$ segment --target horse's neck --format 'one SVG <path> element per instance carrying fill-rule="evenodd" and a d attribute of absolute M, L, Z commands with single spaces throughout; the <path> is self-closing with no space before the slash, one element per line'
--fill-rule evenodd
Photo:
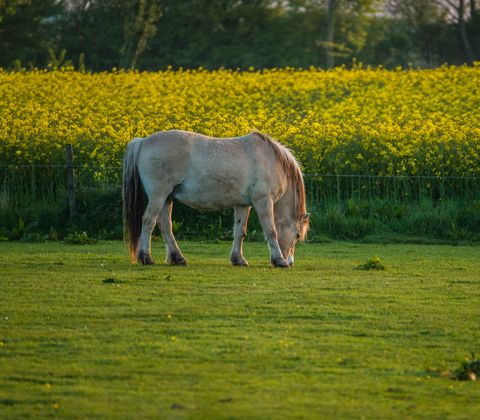
<path fill-rule="evenodd" d="M 296 218 L 296 211 L 295 194 L 294 189 L 291 183 L 288 183 L 287 189 L 281 198 L 276 202 L 274 206 L 275 218 L 279 221 L 289 221 Z"/>

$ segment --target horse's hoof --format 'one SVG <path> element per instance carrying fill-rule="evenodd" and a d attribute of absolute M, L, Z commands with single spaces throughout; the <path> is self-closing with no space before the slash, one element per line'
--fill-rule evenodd
<path fill-rule="evenodd" d="M 289 265 L 285 259 L 281 258 L 276 258 L 278 259 L 272 259 L 271 262 L 274 267 L 287 268 L 289 268 Z"/>
<path fill-rule="evenodd" d="M 188 265 L 187 261 L 183 255 L 174 253 L 176 254 L 170 254 L 169 259 L 168 257 L 167 262 L 171 265 L 177 265 L 186 266 Z"/>
<path fill-rule="evenodd" d="M 239 266 L 248 267 L 248 262 L 243 256 L 235 255 L 231 255 L 230 260 L 230 261 L 233 266 Z"/>
<path fill-rule="evenodd" d="M 142 264 L 143 265 L 153 265 L 154 263 L 154 262 L 150 255 L 143 251 L 140 251 L 138 255 L 138 262 Z"/>

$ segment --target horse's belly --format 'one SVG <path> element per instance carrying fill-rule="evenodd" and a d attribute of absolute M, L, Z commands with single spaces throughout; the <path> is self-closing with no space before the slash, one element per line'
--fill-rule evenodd
<path fill-rule="evenodd" d="M 217 185 L 202 186 L 200 185 L 191 185 L 187 183 L 176 186 L 173 193 L 173 198 L 195 209 L 212 211 L 235 207 L 241 205 L 251 205 L 248 195 L 244 192 L 237 188 L 224 189 Z"/>

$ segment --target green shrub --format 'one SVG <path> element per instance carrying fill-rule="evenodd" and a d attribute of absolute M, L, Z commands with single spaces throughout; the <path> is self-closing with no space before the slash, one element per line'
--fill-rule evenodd
<path fill-rule="evenodd" d="M 38 233 L 37 232 L 33 232 L 31 233 L 27 233 L 22 236 L 21 241 L 24 242 L 41 242 L 46 240 L 46 238 Z"/>
<path fill-rule="evenodd" d="M 84 231 L 85 232 L 77 233 L 71 233 L 66 236 L 64 240 L 65 243 L 79 245 L 83 245 L 94 244 L 98 241 L 97 240 L 88 236 L 88 234 Z"/>
<path fill-rule="evenodd" d="M 474 353 L 472 351 L 471 357 L 473 358 L 469 359 L 467 358 L 462 362 L 460 367 L 456 369 L 453 373 L 453 379 L 465 381 L 470 381 L 468 380 L 475 381 L 480 375 L 480 360 L 476 358 Z"/>
<path fill-rule="evenodd" d="M 385 270 L 385 267 L 378 256 L 374 256 L 370 258 L 365 262 L 365 263 L 358 266 L 357 265 L 357 269 L 364 270 Z"/>

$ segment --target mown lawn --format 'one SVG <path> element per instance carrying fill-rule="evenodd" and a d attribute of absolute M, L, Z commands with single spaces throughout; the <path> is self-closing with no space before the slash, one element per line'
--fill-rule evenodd
<path fill-rule="evenodd" d="M 188 268 L 163 265 L 163 243 L 153 244 L 157 265 L 150 267 L 131 265 L 122 242 L 102 242 L 95 245 L 0 243 L 0 418 L 38 417 L 193 418 L 391 418 L 417 417 L 432 418 L 474 418 L 479 415 L 480 382 L 460 382 L 441 375 L 442 371 L 455 369 L 471 351 L 480 352 L 480 247 L 422 246 L 411 245 L 303 244 L 298 247 L 295 268 L 288 270 L 270 269 L 265 243 L 246 243 L 246 253 L 250 268 L 231 267 L 228 262 L 230 243 L 181 243 L 190 264 Z M 354 268 L 376 254 L 381 258 L 388 271 L 362 271 Z"/>

